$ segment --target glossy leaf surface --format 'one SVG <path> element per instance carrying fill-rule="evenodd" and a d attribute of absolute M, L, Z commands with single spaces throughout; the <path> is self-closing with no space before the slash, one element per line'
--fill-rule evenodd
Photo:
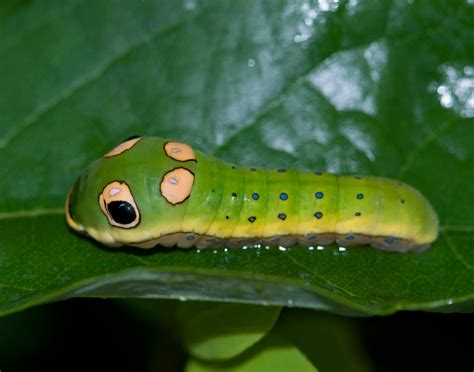
<path fill-rule="evenodd" d="M 317 308 L 347 314 L 386 314 L 403 308 L 443 311 L 472 311 L 474 292 L 474 6 L 471 1 L 408 2 L 404 1 L 275 1 L 226 1 L 140 2 L 119 2 L 112 8 L 108 2 L 76 0 L 67 2 L 11 1 L 0 4 L 0 260 L 0 313 L 4 314 L 49 301 L 75 296 L 190 298 L 204 300 L 233 301 Z M 206 252 L 158 249 L 146 252 L 130 249 L 108 250 L 66 229 L 62 208 L 67 190 L 85 166 L 127 137 L 137 134 L 171 137 L 229 161 L 242 164 L 388 176 L 410 183 L 426 195 L 440 216 L 441 234 L 435 245 L 424 254 L 388 254 L 365 246 L 343 251 L 333 246 L 322 250 L 293 247 L 287 251 L 259 249 Z"/>

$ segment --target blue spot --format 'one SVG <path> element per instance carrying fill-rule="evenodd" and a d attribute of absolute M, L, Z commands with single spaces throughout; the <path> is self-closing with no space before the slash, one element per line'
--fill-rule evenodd
<path fill-rule="evenodd" d="M 257 200 L 259 199 L 259 194 L 257 193 L 253 193 L 252 195 L 252 199 Z"/>
<path fill-rule="evenodd" d="M 358 197 L 356 198 L 360 200 L 364 198 L 364 195 L 362 193 L 359 193 L 359 195 L 358 193 L 356 197 Z"/>
<path fill-rule="evenodd" d="M 252 223 L 255 222 L 256 218 L 255 216 L 252 216 L 248 218 L 248 221 Z"/>
<path fill-rule="evenodd" d="M 280 197 L 281 200 L 287 200 L 288 198 L 288 194 L 284 192 L 282 192 L 279 197 Z"/>
<path fill-rule="evenodd" d="M 254 171 L 254 173 L 257 169 L 254 167 L 252 167 L 251 166 L 250 171 Z"/>
<path fill-rule="evenodd" d="M 278 216 L 279 219 L 284 220 L 286 219 L 286 214 L 282 213 L 281 212 Z"/>
<path fill-rule="evenodd" d="M 323 192 L 316 192 L 315 194 L 315 198 L 320 199 L 322 199 L 324 196 Z"/>
<path fill-rule="evenodd" d="M 353 241 L 355 237 L 352 235 L 348 235 L 346 238 L 346 240 L 352 241 L 352 239 Z"/>
<path fill-rule="evenodd" d="M 323 214 L 320 212 L 316 212 L 314 215 L 315 217 L 319 219 L 322 218 Z"/>
<path fill-rule="evenodd" d="M 317 235 L 315 234 L 309 234 L 308 236 L 307 234 L 307 239 L 312 240 L 316 239 L 317 237 Z"/>
<path fill-rule="evenodd" d="M 279 168 L 278 171 L 279 172 L 281 173 L 286 172 L 286 169 L 284 168 Z"/>
<path fill-rule="evenodd" d="M 214 238 L 208 238 L 210 239 L 206 239 L 206 242 L 212 243 L 216 241 L 216 239 Z"/>
<path fill-rule="evenodd" d="M 192 236 L 187 236 L 186 239 L 190 241 L 195 239 L 195 237 L 191 235 Z"/>
<path fill-rule="evenodd" d="M 389 238 L 385 238 L 385 242 L 388 244 L 392 244 L 396 242 L 396 239 L 393 237 L 387 237 Z"/>

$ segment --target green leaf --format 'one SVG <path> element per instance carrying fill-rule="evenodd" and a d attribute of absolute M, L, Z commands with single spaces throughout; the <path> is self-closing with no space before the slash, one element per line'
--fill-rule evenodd
<path fill-rule="evenodd" d="M 276 336 L 268 337 L 251 349 L 243 356 L 229 362 L 219 363 L 206 363 L 191 359 L 184 370 L 187 372 L 227 371 L 251 372 L 272 371 L 279 372 L 288 371 L 317 372 L 317 370 L 299 350 L 294 346 L 287 344 Z"/>
<path fill-rule="evenodd" d="M 197 302 L 181 303 L 178 319 L 180 323 L 183 342 L 191 354 L 200 359 L 211 360 L 229 359 L 236 356 L 257 342 L 271 329 L 278 318 L 280 307 L 269 307 L 239 304 Z"/>
<path fill-rule="evenodd" d="M 404 308 L 443 311 L 474 310 L 474 115 L 472 89 L 474 82 L 474 6 L 468 1 L 295 1 L 247 1 L 119 2 L 74 0 L 63 2 L 10 1 L 0 5 L 0 257 L 0 314 L 7 314 L 37 304 L 74 296 L 181 298 L 305 307 L 347 314 L 387 314 Z M 320 251 L 297 247 L 284 251 L 262 249 L 202 251 L 159 248 L 148 252 L 130 249 L 108 250 L 67 230 L 62 209 L 67 190 L 85 166 L 125 138 L 135 134 L 154 135 L 186 141 L 201 150 L 244 165 L 283 166 L 386 176 L 400 179 L 418 188 L 432 203 L 440 218 L 441 234 L 435 245 L 424 254 L 388 254 L 365 246 L 342 251 L 333 246 Z"/>
<path fill-rule="evenodd" d="M 286 309 L 281 314 L 276 325 L 271 332 L 290 342 L 306 355 L 308 359 L 322 371 L 340 371 L 363 372 L 371 371 L 372 367 L 366 354 L 354 319 L 305 309 Z"/>

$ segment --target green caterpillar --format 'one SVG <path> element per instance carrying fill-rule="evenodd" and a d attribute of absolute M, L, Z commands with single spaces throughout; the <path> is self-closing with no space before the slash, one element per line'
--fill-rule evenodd
<path fill-rule="evenodd" d="M 86 168 L 69 193 L 66 202 L 66 220 L 72 229 L 86 234 L 105 245 L 115 247 L 125 245 L 148 248 L 158 245 L 169 247 L 231 247 L 255 244 L 288 246 L 297 243 L 307 246 L 326 245 L 335 242 L 344 246 L 369 244 L 385 250 L 402 251 L 426 248 L 437 239 L 438 221 L 434 209 L 417 190 L 399 181 L 373 176 L 341 176 L 316 172 L 300 172 L 288 169 L 267 170 L 251 167 L 238 167 L 194 150 L 187 144 L 150 137 L 134 137 L 124 142 Z"/>

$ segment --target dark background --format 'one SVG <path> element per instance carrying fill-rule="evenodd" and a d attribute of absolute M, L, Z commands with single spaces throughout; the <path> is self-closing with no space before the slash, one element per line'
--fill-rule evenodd
<path fill-rule="evenodd" d="M 27 371 L 51 371 L 56 370 L 79 371 L 107 370 L 112 371 L 182 371 L 187 355 L 179 343 L 173 324 L 154 323 L 129 311 L 123 302 L 98 299 L 73 299 L 34 308 L 12 315 L 0 318 L 0 368 L 2 372 Z M 473 349 L 472 332 L 474 328 L 473 317 L 469 314 L 449 314 L 418 312 L 401 312 L 391 316 L 362 318 L 352 318 L 360 330 L 360 340 L 374 366 L 374 371 L 471 371 L 473 367 Z"/>

